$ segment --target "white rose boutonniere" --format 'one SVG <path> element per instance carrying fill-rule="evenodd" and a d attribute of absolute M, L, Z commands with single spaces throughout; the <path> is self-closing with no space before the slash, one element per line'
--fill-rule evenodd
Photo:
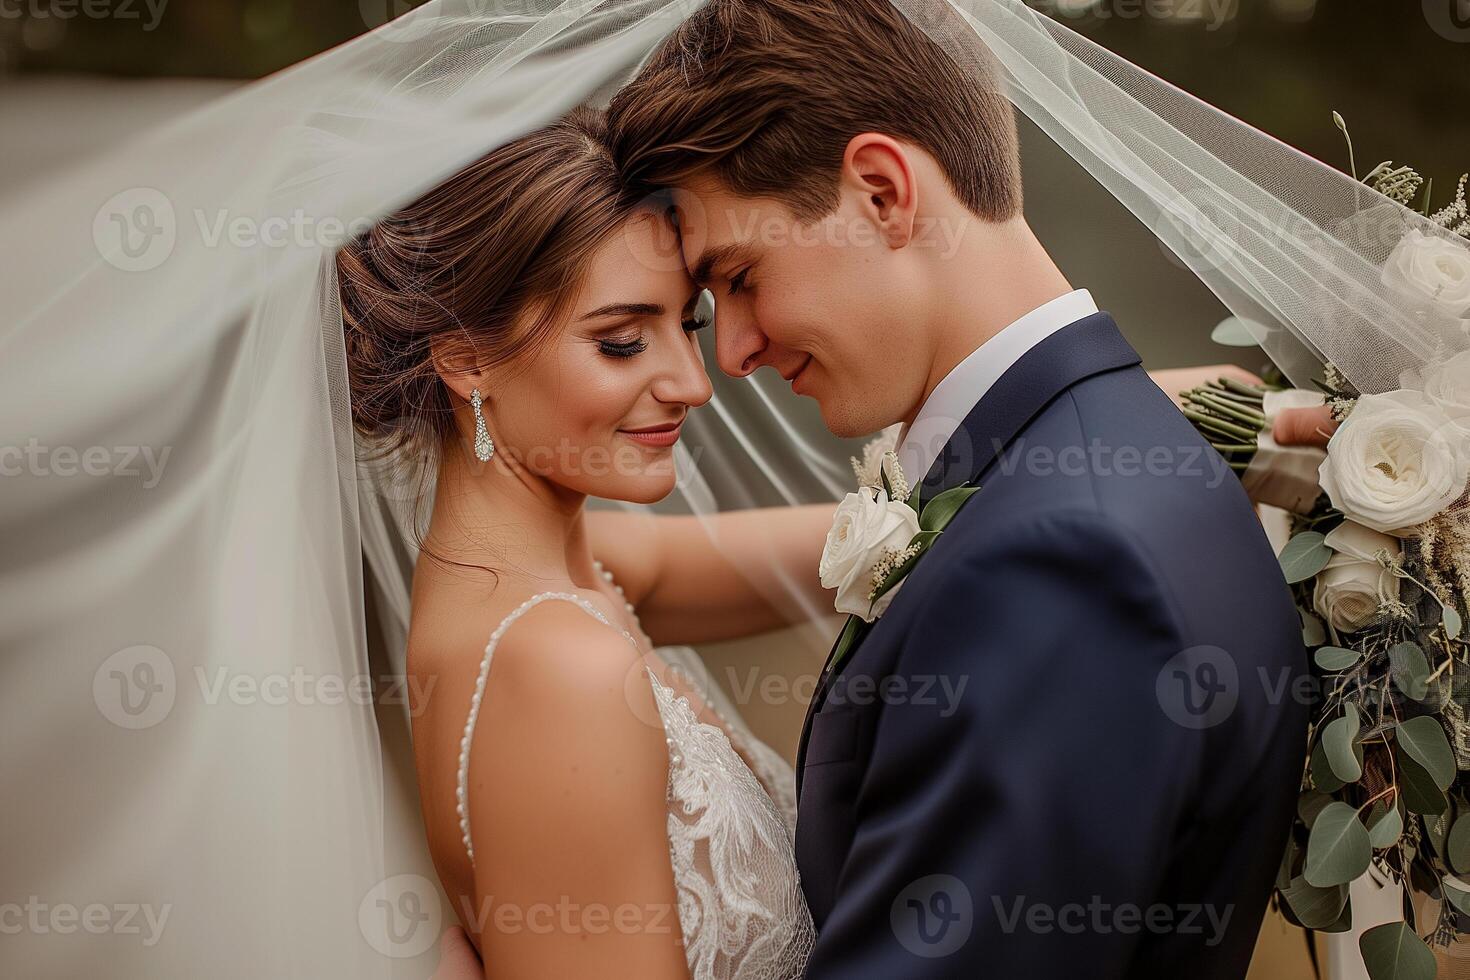
<path fill-rule="evenodd" d="M 819 567 L 822 586 L 837 590 L 836 607 L 838 611 L 856 615 L 869 622 L 883 613 L 898 591 L 895 587 L 877 600 L 871 599 L 873 571 L 888 554 L 903 554 L 920 530 L 917 512 L 904 501 L 891 501 L 884 489 L 864 486 L 857 492 L 848 495 L 839 507 Z"/>
<path fill-rule="evenodd" d="M 1339 631 L 1349 633 L 1358 632 L 1370 626 L 1378 619 L 1384 606 L 1397 602 L 1400 595 L 1400 581 L 1388 565 L 1402 558 L 1402 544 L 1396 539 L 1348 520 L 1326 535 L 1324 543 L 1335 553 L 1324 570 L 1318 575 L 1313 596 L 1315 609 Z"/>
<path fill-rule="evenodd" d="M 1422 524 L 1445 510 L 1463 494 L 1470 479 L 1470 460 L 1464 433 L 1423 392 L 1400 390 L 1378 395 L 1362 396 L 1328 445 L 1328 456 L 1320 469 L 1321 484 L 1335 506 L 1350 519 L 1386 534 Z"/>
<path fill-rule="evenodd" d="M 1400 241 L 1384 266 L 1381 276 L 1383 282 L 1397 291 L 1426 298 L 1443 314 L 1466 321 L 1465 326 L 1470 326 L 1470 246 L 1412 229 Z"/>
<path fill-rule="evenodd" d="M 829 662 L 835 665 L 854 647 L 867 627 L 885 612 L 913 568 L 978 487 L 966 485 L 943 492 L 923 503 L 919 488 L 911 490 L 890 442 L 891 432 L 868 446 L 862 460 L 852 460 L 862 486 L 841 501 L 818 568 L 823 586 L 836 591 L 835 608 L 850 615 Z"/>

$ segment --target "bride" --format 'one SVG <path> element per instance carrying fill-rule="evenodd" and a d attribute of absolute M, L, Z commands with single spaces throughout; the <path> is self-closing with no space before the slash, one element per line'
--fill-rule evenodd
<path fill-rule="evenodd" d="M 783 615 L 752 584 L 750 573 L 774 560 L 818 594 L 816 563 L 832 512 L 823 506 L 729 515 L 718 520 L 719 550 L 697 520 L 586 513 L 588 497 L 652 504 L 675 488 L 674 449 L 689 411 L 710 401 L 711 387 L 694 334 L 710 323 L 682 266 L 647 262 L 673 235 L 664 211 L 622 194 L 604 142 L 602 114 L 581 108 L 566 119 L 499 148 L 344 249 L 338 258 L 355 424 L 367 439 L 417 441 L 442 451 L 433 510 L 414 578 L 408 652 L 409 690 L 434 692 L 414 706 L 413 745 L 430 848 L 440 880 L 494 976 L 798 977 L 812 934 L 792 855 L 793 770 L 765 745 L 725 721 L 685 672 L 659 658 L 652 647 L 751 635 L 784 625 Z M 535 923 L 565 905 L 571 912 L 546 929 Z"/>

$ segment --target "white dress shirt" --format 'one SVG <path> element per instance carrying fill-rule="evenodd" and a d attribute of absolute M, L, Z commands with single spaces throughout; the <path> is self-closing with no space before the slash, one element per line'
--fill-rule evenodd
<path fill-rule="evenodd" d="M 1031 349 L 1062 328 L 1099 311 L 1089 290 L 1078 289 L 1050 301 L 1021 317 L 992 337 L 963 360 L 940 381 L 922 407 L 912 426 L 900 435 L 898 454 L 900 464 L 910 483 L 916 485 L 922 481 L 962 422 L 996 382 Z"/>

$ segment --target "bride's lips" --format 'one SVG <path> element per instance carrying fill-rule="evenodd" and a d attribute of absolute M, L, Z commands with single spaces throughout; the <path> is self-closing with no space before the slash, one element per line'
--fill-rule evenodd
<path fill-rule="evenodd" d="M 619 431 L 630 439 L 651 447 L 664 448 L 672 446 L 678 441 L 681 435 L 683 421 L 675 423 L 665 423 L 660 425 L 638 429 L 620 429 Z"/>

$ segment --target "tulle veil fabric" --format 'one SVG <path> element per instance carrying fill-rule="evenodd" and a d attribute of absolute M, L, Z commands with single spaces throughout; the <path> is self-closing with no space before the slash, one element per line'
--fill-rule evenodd
<path fill-rule="evenodd" d="M 614 89 L 701 0 L 434 0 L 385 26 L 57 175 L 0 219 L 7 315 L 0 329 L 0 467 L 0 715 L 5 721 L 0 897 L 9 917 L 0 962 L 8 975 L 427 977 L 439 928 L 447 920 L 419 841 L 401 676 L 415 525 L 428 506 L 413 460 L 364 465 L 351 426 L 332 254 L 346 239 L 496 146 Z M 1398 386 L 1400 374 L 1470 346 L 1463 321 L 1424 302 L 1385 297 L 1381 271 L 1407 231 L 1445 237 L 1433 224 L 1127 63 L 1015 0 L 893 0 L 986 85 L 995 84 L 1162 238 L 1233 311 L 1257 324 L 1262 345 L 1300 383 L 1329 359 L 1366 392 Z M 703 514 L 736 507 L 833 499 L 847 488 L 845 447 L 813 435 L 812 414 L 761 379 L 718 380 L 717 400 L 697 418 L 680 456 L 681 488 L 665 508 Z"/>

